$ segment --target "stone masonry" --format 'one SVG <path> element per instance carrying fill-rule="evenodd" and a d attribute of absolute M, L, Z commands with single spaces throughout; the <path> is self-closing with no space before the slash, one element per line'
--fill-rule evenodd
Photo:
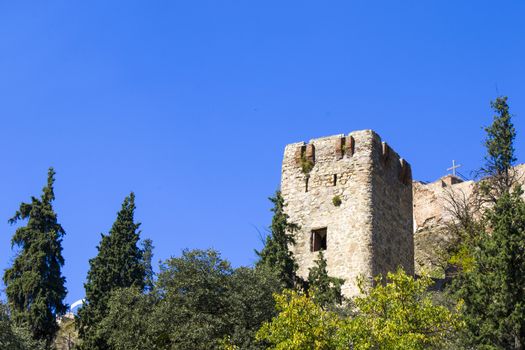
<path fill-rule="evenodd" d="M 361 275 L 369 278 L 402 267 L 410 274 L 414 274 L 414 254 L 411 167 L 372 130 L 354 131 L 348 135 L 340 135 L 314 139 L 307 144 L 303 142 L 286 145 L 282 169 L 281 189 L 290 221 L 299 225 L 300 229 L 296 236 L 296 245 L 290 247 L 299 265 L 299 275 L 306 279 L 320 249 L 324 251 L 329 275 L 345 279 L 342 291 L 345 296 L 352 296 L 358 293 L 356 278 Z"/>
<path fill-rule="evenodd" d="M 452 175 L 446 175 L 436 181 L 428 183 L 413 181 L 413 208 L 415 252 L 415 269 L 417 274 L 430 273 L 432 277 L 444 278 L 444 267 L 446 266 L 447 256 L 443 251 L 454 241 L 448 226 L 454 219 L 450 209 L 450 196 L 460 200 L 468 200 L 472 196 L 475 185 L 475 181 L 465 181 Z M 516 181 L 523 187 L 525 183 L 525 163 L 514 167 Z"/>

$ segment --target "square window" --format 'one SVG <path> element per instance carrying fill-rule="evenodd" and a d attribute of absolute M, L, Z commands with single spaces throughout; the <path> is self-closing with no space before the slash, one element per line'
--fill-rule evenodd
<path fill-rule="evenodd" d="M 320 229 L 312 230 L 311 235 L 311 251 L 314 252 L 327 249 L 327 228 L 322 228 Z"/>

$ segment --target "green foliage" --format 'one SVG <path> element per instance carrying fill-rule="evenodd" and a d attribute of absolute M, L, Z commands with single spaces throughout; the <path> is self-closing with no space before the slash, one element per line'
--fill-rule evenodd
<path fill-rule="evenodd" d="M 264 344 L 260 344 L 255 341 L 255 334 L 264 322 L 268 321 L 276 315 L 273 294 L 277 293 L 281 291 L 281 285 L 278 278 L 273 271 L 262 268 L 255 269 L 243 267 L 236 269 L 230 278 L 231 282 L 230 303 L 230 314 L 232 318 L 233 324 L 230 344 L 235 344 L 241 349 L 265 349 Z"/>
<path fill-rule="evenodd" d="M 29 330 L 24 327 L 14 325 L 10 320 L 7 306 L 0 302 L 0 349 L 19 350 L 42 350 L 46 349 L 45 342 L 33 339 L 32 335 Z"/>
<path fill-rule="evenodd" d="M 108 310 L 107 315 L 103 318 L 98 327 L 100 333 L 103 334 L 110 349 L 134 350 L 151 349 L 168 349 L 167 343 L 162 336 L 162 326 L 163 322 L 167 317 L 157 318 L 157 312 L 158 300 L 157 296 L 151 293 L 145 294 L 138 287 L 131 287 L 113 290 L 108 301 Z"/>
<path fill-rule="evenodd" d="M 153 289 L 154 283 L 155 274 L 152 267 L 153 251 L 154 247 L 151 239 L 146 239 L 141 243 L 142 247 L 143 255 L 142 257 L 145 275 L 145 290 L 150 291 Z"/>
<path fill-rule="evenodd" d="M 181 257 L 169 259 L 162 264 L 161 269 L 152 291 L 146 294 L 139 288 L 126 288 L 113 291 L 108 303 L 108 314 L 101 322 L 99 331 L 107 340 L 108 345 L 113 349 L 214 349 L 221 346 L 238 347 L 244 349 L 262 349 L 264 345 L 255 343 L 255 333 L 263 323 L 275 315 L 273 298 L 272 294 L 280 289 L 279 280 L 271 273 L 263 269 L 238 268 L 234 270 L 227 261 L 221 259 L 217 251 L 185 250 Z"/>
<path fill-rule="evenodd" d="M 338 207 L 342 204 L 342 200 L 340 196 L 338 195 L 337 195 L 332 198 L 332 202 L 334 206 Z"/>
<path fill-rule="evenodd" d="M 464 326 L 457 306 L 454 311 L 435 303 L 427 290 L 432 282 L 427 276 L 417 280 L 398 269 L 397 273 L 388 273 L 386 284 L 381 278 L 376 278 L 374 287 L 366 287 L 361 281 L 360 286 L 363 295 L 354 299 L 351 305 L 352 316 L 341 316 L 334 312 L 325 310 L 315 302 L 315 295 L 311 298 L 293 291 L 288 291 L 276 296 L 277 308 L 280 314 L 263 326 L 256 335 L 258 339 L 269 342 L 272 349 L 347 349 L 366 350 L 377 349 L 388 350 L 392 349 L 417 350 L 433 347 L 440 348 L 448 343 L 450 337 L 455 335 Z"/>
<path fill-rule="evenodd" d="M 309 172 L 310 173 L 314 166 L 314 162 L 310 160 L 309 160 L 303 155 L 301 158 L 301 164 L 300 162 L 302 173 L 308 176 Z"/>
<path fill-rule="evenodd" d="M 299 227 L 295 224 L 288 221 L 289 217 L 284 211 L 285 203 L 280 191 L 277 191 L 274 197 L 271 197 L 270 200 L 275 206 L 271 209 L 274 214 L 272 219 L 271 232 L 266 238 L 265 245 L 260 252 L 256 252 L 259 258 L 256 266 L 259 268 L 263 267 L 275 271 L 282 283 L 283 287 L 288 288 L 292 288 L 297 284 L 298 280 L 296 273 L 297 269 L 297 265 L 291 252 L 289 247 L 295 244 L 294 234 L 298 231 Z"/>
<path fill-rule="evenodd" d="M 430 347 L 438 347 L 447 340 L 447 336 L 452 335 L 462 328 L 463 324 L 459 311 L 461 303 L 453 312 L 444 306 L 436 305 L 427 290 L 433 282 L 429 277 L 422 277 L 416 280 L 401 269 L 394 273 L 388 273 L 386 282 L 380 277 L 376 278 L 374 287 L 367 287 L 362 279 L 359 284 L 360 290 L 364 295 L 355 298 L 354 303 L 358 314 L 354 317 L 346 320 L 339 334 L 339 343 L 342 348 L 352 343 L 354 349 L 362 350 L 367 349 L 424 349 Z"/>
<path fill-rule="evenodd" d="M 64 313 L 67 308 L 63 301 L 66 295 L 65 280 L 61 273 L 61 268 L 64 264 L 61 244 L 65 231 L 58 222 L 52 204 L 55 198 L 53 185 L 55 172 L 51 167 L 48 173 L 47 183 L 40 198 L 32 197 L 30 203 L 21 203 L 19 209 L 9 221 L 13 223 L 23 220 L 27 220 L 27 224 L 17 229 L 12 239 L 12 245 L 20 248 L 12 266 L 6 270 L 3 278 L 13 321 L 19 327 L 28 328 L 33 338 L 37 340 L 43 340 L 50 344 L 57 331 L 56 315 Z"/>
<path fill-rule="evenodd" d="M 512 193 L 507 193 L 500 197 L 494 207 L 487 212 L 488 226 L 483 238 L 474 249 L 474 265 L 472 269 L 464 272 L 458 279 L 453 287 L 456 291 L 458 297 L 464 299 L 466 319 L 469 331 L 468 337 L 471 344 L 479 348 L 521 349 L 525 344 L 525 277 L 525 204 L 520 196 L 522 191 L 517 191 Z"/>
<path fill-rule="evenodd" d="M 285 290 L 282 294 L 275 294 L 276 307 L 279 314 L 270 322 L 265 323 L 257 333 L 257 339 L 268 342 L 270 345 L 269 349 L 284 350 L 293 350 L 316 349 L 322 350 L 336 349 L 336 334 L 340 325 L 340 321 L 334 313 L 324 310 L 310 298 L 304 294 L 289 290 Z"/>
<path fill-rule="evenodd" d="M 491 126 L 485 128 L 487 135 L 485 142 L 486 151 L 485 164 L 480 173 L 486 177 L 481 183 L 481 189 L 485 196 L 494 202 L 504 193 L 509 191 L 515 183 L 515 175 L 513 170 L 513 166 L 516 161 L 514 145 L 513 144 L 516 136 L 516 132 L 512 122 L 507 101 L 507 97 L 498 97 L 496 100 L 491 102 L 491 106 L 496 113 Z"/>
<path fill-rule="evenodd" d="M 310 269 L 308 279 L 308 283 L 309 291 L 313 296 L 315 302 L 322 307 L 325 308 L 341 304 L 343 300 L 341 292 L 341 286 L 345 283 L 343 279 L 328 276 L 326 260 L 322 251 L 318 251 L 318 257 L 315 262 L 315 266 Z"/>
<path fill-rule="evenodd" d="M 119 288 L 131 287 L 144 288 L 145 280 L 145 270 L 142 250 L 137 246 L 140 237 L 139 224 L 134 222 L 135 197 L 132 192 L 124 201 L 115 221 L 108 235 L 102 235 L 101 243 L 98 247 L 98 255 L 90 261 L 90 268 L 85 285 L 86 295 L 86 303 L 78 312 L 79 335 L 84 349 L 94 350 L 99 349 L 107 349 L 107 345 L 103 336 L 98 328 L 99 324 L 107 314 L 107 305 L 112 291 Z"/>

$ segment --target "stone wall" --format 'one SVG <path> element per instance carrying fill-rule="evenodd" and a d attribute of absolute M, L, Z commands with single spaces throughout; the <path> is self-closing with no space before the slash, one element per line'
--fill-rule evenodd
<path fill-rule="evenodd" d="M 417 275 L 423 272 L 429 273 L 434 277 L 443 277 L 447 258 L 444 250 L 453 239 L 447 226 L 453 219 L 450 210 L 449 198 L 452 196 L 459 200 L 469 199 L 472 194 L 475 185 L 475 181 L 465 181 L 452 175 L 447 175 L 431 183 L 425 183 L 417 181 L 413 181 L 413 193 L 414 205 L 413 212 L 414 220 L 415 266 Z M 525 164 L 515 166 L 515 180 L 523 186 L 525 182 Z"/>
<path fill-rule="evenodd" d="M 298 143 L 286 145 L 283 162 L 281 186 L 282 194 L 287 204 L 286 211 L 291 221 L 301 226 L 296 238 L 297 245 L 290 247 L 299 265 L 299 275 L 306 278 L 318 254 L 311 247 L 312 230 L 327 228 L 326 255 L 329 275 L 345 279 L 343 293 L 348 296 L 354 295 L 358 292 L 355 280 L 360 275 L 370 277 L 376 273 L 390 271 L 401 265 L 409 272 L 413 272 L 412 199 L 412 186 L 410 165 L 402 159 L 371 130 L 364 130 L 341 135 L 315 139 L 308 144 Z M 313 161 L 313 168 L 306 174 L 301 165 L 308 161 Z M 336 195 L 342 200 L 339 206 L 334 205 L 333 200 Z"/>
<path fill-rule="evenodd" d="M 447 228 L 447 224 L 452 220 L 448 198 L 451 196 L 468 198 L 472 193 L 474 181 L 464 181 L 452 175 L 447 175 L 436 181 L 431 183 L 423 183 L 418 181 L 414 181 L 413 186 L 413 197 L 414 205 L 413 209 L 414 223 L 415 263 L 416 274 L 420 274 L 424 272 L 429 273 L 434 277 L 444 277 L 444 270 L 446 263 L 446 257 L 445 250 L 453 238 Z"/>

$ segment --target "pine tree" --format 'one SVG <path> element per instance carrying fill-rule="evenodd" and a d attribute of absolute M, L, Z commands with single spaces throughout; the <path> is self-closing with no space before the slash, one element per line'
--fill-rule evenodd
<path fill-rule="evenodd" d="M 12 266 L 5 270 L 4 281 L 9 304 L 15 324 L 28 328 L 35 340 L 43 340 L 49 344 L 58 330 L 56 316 L 65 313 L 67 308 L 63 301 L 67 293 L 65 286 L 65 279 L 61 273 L 61 268 L 64 264 L 61 244 L 65 231 L 58 222 L 52 204 L 55 198 L 54 189 L 55 171 L 51 167 L 48 172 L 47 184 L 43 189 L 43 193 L 40 198 L 32 197 L 30 203 L 21 203 L 19 209 L 9 221 L 12 225 L 22 220 L 27 220 L 27 224 L 17 229 L 12 239 L 12 245 L 20 248 Z"/>
<path fill-rule="evenodd" d="M 308 286 L 309 290 L 313 295 L 314 301 L 323 308 L 339 305 L 342 303 L 343 299 L 341 291 L 341 287 L 345 280 L 338 278 L 329 276 L 327 269 L 327 262 L 322 251 L 319 251 L 319 255 L 315 262 L 315 266 L 310 269 L 308 279 Z"/>
<path fill-rule="evenodd" d="M 293 288 L 299 282 L 296 273 L 298 267 L 289 248 L 295 244 L 294 233 L 300 228 L 296 224 L 289 222 L 289 217 L 284 211 L 285 203 L 280 191 L 277 191 L 274 197 L 268 198 L 275 206 L 271 209 L 274 214 L 272 219 L 271 232 L 266 238 L 265 245 L 260 252 L 256 252 L 260 259 L 257 263 L 257 268 L 267 268 L 275 272 L 285 288 Z"/>
<path fill-rule="evenodd" d="M 90 261 L 90 268 L 85 285 L 86 295 L 86 304 L 79 311 L 79 335 L 82 341 L 82 348 L 91 350 L 108 349 L 104 336 L 97 327 L 107 314 L 107 304 L 112 292 L 119 288 L 136 287 L 143 291 L 145 284 L 145 270 L 143 260 L 143 252 L 137 245 L 140 238 L 139 223 L 134 223 L 135 197 L 132 192 L 124 201 L 115 221 L 108 235 L 102 235 L 98 250 L 98 255 Z"/>

